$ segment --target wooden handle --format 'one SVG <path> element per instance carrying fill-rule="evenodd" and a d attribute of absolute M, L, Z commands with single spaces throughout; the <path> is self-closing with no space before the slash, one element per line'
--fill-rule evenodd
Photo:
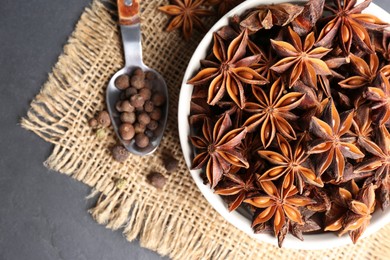
<path fill-rule="evenodd" d="M 119 20 L 119 24 L 122 25 L 132 25 L 140 23 L 139 12 L 140 7 L 139 2 L 141 0 L 117 0 L 118 10 Z M 125 4 L 129 2 L 133 2 L 132 3 L 131 5 L 127 5 Z"/>

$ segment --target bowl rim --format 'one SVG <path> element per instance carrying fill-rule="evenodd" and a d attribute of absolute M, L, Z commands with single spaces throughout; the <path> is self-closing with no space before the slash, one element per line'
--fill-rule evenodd
<path fill-rule="evenodd" d="M 263 4 L 291 3 L 306 2 L 301 0 L 246 0 L 221 18 L 212 27 L 203 38 L 194 52 L 189 62 L 183 78 L 179 97 L 178 112 L 178 126 L 180 143 L 186 163 L 191 175 L 197 186 L 210 205 L 226 220 L 231 224 L 251 237 L 263 242 L 278 246 L 276 238 L 270 234 L 254 234 L 251 225 L 251 220 L 236 211 L 229 212 L 226 204 L 219 195 L 215 194 L 208 184 L 206 186 L 200 176 L 201 170 L 191 170 L 193 149 L 188 138 L 190 134 L 190 128 L 188 120 L 190 112 L 190 102 L 193 89 L 193 85 L 187 84 L 187 82 L 200 68 L 200 60 L 205 57 L 212 41 L 213 33 L 223 26 L 228 25 L 228 19 L 234 15 L 240 15 L 247 10 Z M 338 238 L 334 233 L 326 232 L 319 234 L 306 234 L 303 242 L 289 234 L 287 235 L 283 243 L 283 248 L 295 249 L 314 250 L 327 249 L 352 244 L 351 240 L 347 234 Z M 376 232 L 390 222 L 390 209 L 383 211 L 379 210 L 373 214 L 370 224 L 360 239 L 367 237 Z M 390 14 L 372 2 L 369 7 L 363 12 L 374 14 L 379 17 L 384 21 L 390 23 Z"/>

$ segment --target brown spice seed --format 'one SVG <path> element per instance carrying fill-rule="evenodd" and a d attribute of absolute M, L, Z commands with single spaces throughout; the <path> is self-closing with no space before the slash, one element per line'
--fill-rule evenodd
<path fill-rule="evenodd" d="M 116 78 L 114 83 L 117 88 L 121 90 L 124 90 L 130 87 L 129 78 L 129 76 L 125 74 L 123 74 L 121 75 Z"/>
<path fill-rule="evenodd" d="M 165 102 L 166 101 L 165 96 L 161 93 L 155 93 L 152 97 L 152 102 L 153 102 L 155 106 L 162 106 Z"/>
<path fill-rule="evenodd" d="M 134 124 L 135 133 L 137 134 L 142 133 L 144 133 L 146 129 L 146 126 L 141 124 L 138 122 Z"/>
<path fill-rule="evenodd" d="M 94 118 L 93 118 L 88 121 L 88 125 L 92 128 L 93 128 L 97 127 L 98 123 L 98 121 Z"/>
<path fill-rule="evenodd" d="M 107 127 L 111 125 L 111 120 L 108 112 L 104 110 L 99 112 L 96 118 L 98 122 L 99 125 L 103 127 Z"/>
<path fill-rule="evenodd" d="M 119 128 L 119 133 L 123 140 L 128 141 L 129 141 L 133 138 L 135 134 L 135 130 L 132 124 L 126 123 L 122 124 L 121 124 Z"/>
<path fill-rule="evenodd" d="M 136 75 L 134 75 L 131 79 L 131 86 L 136 88 L 137 89 L 142 89 L 144 86 L 144 78 L 140 76 Z"/>
<path fill-rule="evenodd" d="M 162 113 L 161 109 L 160 108 L 156 108 L 149 114 L 150 116 L 150 118 L 157 121 L 161 119 Z"/>
<path fill-rule="evenodd" d="M 147 147 L 149 144 L 149 139 L 145 134 L 141 133 L 140 133 L 135 136 L 135 143 L 138 147 L 143 148 Z"/>
<path fill-rule="evenodd" d="M 161 173 L 155 172 L 153 172 L 147 175 L 147 181 L 153 186 L 158 189 L 162 189 L 165 185 L 166 183 L 166 179 Z"/>
<path fill-rule="evenodd" d="M 153 120 L 152 119 L 149 123 L 148 125 L 147 123 L 147 127 L 149 130 L 153 130 L 152 131 L 157 129 L 159 125 L 157 121 Z"/>
<path fill-rule="evenodd" d="M 135 107 L 136 108 L 144 107 L 143 106 L 145 102 L 145 101 L 141 95 L 137 94 L 133 96 L 130 99 L 130 101 L 131 105 Z"/>
<path fill-rule="evenodd" d="M 115 160 L 119 162 L 123 162 L 128 158 L 130 154 L 126 149 L 126 148 L 121 145 L 115 145 L 112 150 L 112 155 Z"/>
<path fill-rule="evenodd" d="M 123 123 L 128 123 L 133 124 L 136 120 L 136 116 L 134 112 L 126 112 L 121 114 L 120 119 Z"/>
<path fill-rule="evenodd" d="M 143 125 L 148 125 L 150 123 L 151 119 L 149 115 L 145 112 L 143 112 L 139 114 L 137 118 L 138 122 Z"/>
<path fill-rule="evenodd" d="M 136 109 L 131 105 L 129 100 L 125 100 L 121 102 L 121 111 L 119 112 L 132 112 Z"/>
<path fill-rule="evenodd" d="M 150 100 L 150 99 L 152 95 L 152 93 L 150 89 L 146 88 L 142 88 L 139 92 L 139 94 L 143 97 L 145 101 Z"/>
<path fill-rule="evenodd" d="M 136 88 L 132 87 L 129 88 L 125 90 L 125 95 L 127 99 L 128 99 L 132 98 L 130 97 L 137 94 L 138 92 L 138 90 Z"/>
<path fill-rule="evenodd" d="M 154 105 L 152 101 L 149 100 L 145 102 L 144 106 L 144 110 L 149 113 L 153 111 L 154 109 Z"/>
<path fill-rule="evenodd" d="M 134 70 L 133 75 L 134 76 L 138 76 L 142 78 L 146 77 L 145 76 L 145 74 L 143 70 L 139 68 L 138 68 Z"/>
<path fill-rule="evenodd" d="M 179 161 L 175 158 L 174 157 L 169 155 L 164 158 L 164 164 L 165 168 L 168 172 L 172 172 L 176 171 L 176 170 L 178 166 Z"/>

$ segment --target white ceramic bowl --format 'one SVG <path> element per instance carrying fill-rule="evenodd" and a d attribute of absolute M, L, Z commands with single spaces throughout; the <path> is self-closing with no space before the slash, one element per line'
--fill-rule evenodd
<path fill-rule="evenodd" d="M 287 2 L 302 2 L 302 0 L 247 0 L 220 19 L 210 30 L 205 36 L 198 46 L 191 59 L 186 70 L 181 88 L 179 103 L 178 122 L 179 134 L 181 145 L 187 166 L 191 169 L 193 151 L 193 147 L 189 141 L 190 127 L 188 120 L 190 112 L 190 103 L 193 86 L 186 83 L 200 68 L 200 60 L 206 57 L 208 48 L 212 45 L 213 32 L 228 24 L 228 18 L 236 14 L 240 15 L 247 10 L 263 4 L 273 4 Z M 277 246 L 277 238 L 269 234 L 254 234 L 251 225 L 251 219 L 237 212 L 229 212 L 226 204 L 219 195 L 214 194 L 209 185 L 204 185 L 200 175 L 200 170 L 194 170 L 190 170 L 193 179 L 204 196 L 213 207 L 220 214 L 229 222 L 237 228 L 254 238 Z M 287 235 L 282 246 L 286 248 L 313 250 L 330 248 L 353 243 L 348 235 L 339 237 L 334 233 L 322 233 L 320 234 L 308 234 L 304 235 L 304 241 L 301 241 L 291 235 Z M 360 239 L 368 236 L 376 232 L 390 222 L 390 210 L 383 211 L 379 210 L 374 213 L 370 224 Z M 390 14 L 373 3 L 364 12 L 374 14 L 384 21 L 390 23 Z"/>

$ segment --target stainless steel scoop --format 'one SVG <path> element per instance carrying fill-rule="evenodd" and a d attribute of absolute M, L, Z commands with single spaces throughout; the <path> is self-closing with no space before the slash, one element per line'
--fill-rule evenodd
<path fill-rule="evenodd" d="M 134 154 L 142 156 L 150 154 L 154 152 L 160 144 L 166 125 L 168 114 L 168 90 L 164 78 L 156 71 L 145 65 L 142 60 L 142 50 L 139 11 L 139 0 L 117 0 L 118 5 L 119 23 L 121 31 L 124 52 L 125 64 L 124 68 L 116 72 L 109 82 L 106 92 L 106 101 L 109 113 L 111 117 L 113 127 L 118 138 L 128 151 Z M 152 82 L 153 89 L 158 91 L 166 97 L 166 101 L 162 108 L 162 117 L 159 122 L 159 126 L 154 132 L 154 137 L 150 139 L 150 142 L 148 146 L 144 148 L 140 148 L 136 145 L 134 140 L 128 141 L 123 140 L 120 135 L 118 130 L 120 123 L 120 114 L 115 107 L 116 103 L 120 98 L 121 91 L 115 87 L 114 83 L 117 77 L 123 74 L 131 74 L 136 68 L 140 68 L 144 71 L 150 71 L 154 73 L 156 77 Z"/>

